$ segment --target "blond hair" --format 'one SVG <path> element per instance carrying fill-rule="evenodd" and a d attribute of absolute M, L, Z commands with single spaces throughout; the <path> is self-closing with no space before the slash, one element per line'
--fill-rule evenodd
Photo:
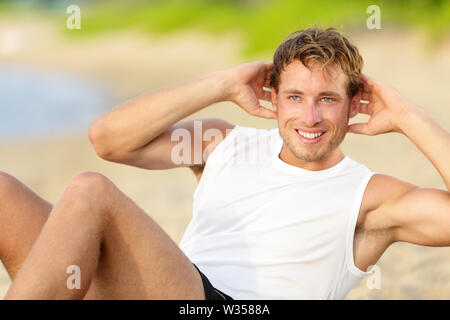
<path fill-rule="evenodd" d="M 350 41 L 334 28 L 328 28 L 325 30 L 316 27 L 303 30 L 299 30 L 292 33 L 279 45 L 274 54 L 273 62 L 274 64 L 270 79 L 270 84 L 278 93 L 281 71 L 295 59 L 300 60 L 306 67 L 310 68 L 312 62 L 317 62 L 321 63 L 323 68 L 330 63 L 338 65 L 341 69 L 348 77 L 347 90 L 349 97 L 353 97 L 359 90 L 363 65 L 363 60 L 357 48 Z"/>

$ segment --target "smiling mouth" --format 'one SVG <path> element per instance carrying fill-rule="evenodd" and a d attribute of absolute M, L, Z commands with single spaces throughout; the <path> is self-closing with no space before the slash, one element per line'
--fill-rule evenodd
<path fill-rule="evenodd" d="M 298 129 L 295 129 L 295 131 L 302 137 L 306 139 L 313 140 L 314 140 L 320 137 L 324 134 L 325 134 L 325 131 L 311 132 L 305 132 Z"/>

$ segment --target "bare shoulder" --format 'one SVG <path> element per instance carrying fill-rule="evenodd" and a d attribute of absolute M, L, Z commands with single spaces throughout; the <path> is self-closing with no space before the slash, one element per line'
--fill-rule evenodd
<path fill-rule="evenodd" d="M 355 230 L 354 241 L 354 253 L 355 265 L 365 271 L 370 265 L 374 265 L 389 246 L 395 242 L 395 219 L 388 210 L 383 209 L 387 204 L 401 197 L 415 186 L 391 176 L 382 174 L 374 174 L 366 187 L 361 206 Z"/>
<path fill-rule="evenodd" d="M 383 206 L 397 199 L 418 186 L 401 180 L 395 177 L 383 174 L 374 174 L 370 180 L 366 188 L 362 202 L 360 212 L 357 223 L 357 228 L 361 228 L 367 231 L 385 230 L 391 227 L 390 217 L 383 214 Z"/>

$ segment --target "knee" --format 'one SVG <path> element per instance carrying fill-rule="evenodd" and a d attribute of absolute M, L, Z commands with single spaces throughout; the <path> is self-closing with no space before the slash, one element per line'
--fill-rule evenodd
<path fill-rule="evenodd" d="M 111 205 L 107 199 L 111 199 L 111 194 L 113 185 L 111 181 L 101 174 L 93 172 L 84 172 L 77 175 L 72 179 L 64 192 L 62 197 L 55 207 L 56 207 L 55 214 L 59 216 L 70 217 L 83 217 L 83 223 L 84 223 L 90 220 L 84 220 L 88 217 L 92 218 L 96 221 L 103 221 L 103 218 L 108 211 Z"/>
<path fill-rule="evenodd" d="M 0 172 L 0 206 L 3 201 L 2 200 L 10 198 L 8 196 L 8 194 L 12 191 L 10 190 L 14 185 L 14 184 L 12 180 L 13 178 L 9 175 L 1 171 Z"/>
<path fill-rule="evenodd" d="M 75 185 L 80 187 L 99 188 L 103 188 L 107 186 L 110 182 L 108 178 L 101 174 L 96 172 L 84 172 L 77 175 L 72 179 L 71 184 L 71 185 Z"/>
<path fill-rule="evenodd" d="M 3 190 L 9 182 L 11 180 L 11 176 L 8 174 L 2 171 L 0 171 L 0 191 L 4 191 Z"/>
<path fill-rule="evenodd" d="M 77 197 L 92 199 L 97 200 L 101 199 L 104 195 L 108 193 L 111 188 L 112 182 L 111 184 L 110 180 L 101 174 L 94 172 L 84 172 L 77 175 L 72 179 L 67 188 L 66 193 L 72 194 Z"/>
<path fill-rule="evenodd" d="M 64 192 L 62 200 L 63 202 L 92 207 L 104 206 L 106 203 L 106 199 L 110 198 L 110 195 L 113 189 L 110 180 L 101 174 L 93 172 L 84 172 L 75 176 L 71 181 Z"/>
<path fill-rule="evenodd" d="M 22 187 L 23 186 L 20 181 L 15 178 L 12 176 L 4 172 L 0 171 L 0 199 L 10 199 L 9 195 L 14 195 L 18 189 Z"/>

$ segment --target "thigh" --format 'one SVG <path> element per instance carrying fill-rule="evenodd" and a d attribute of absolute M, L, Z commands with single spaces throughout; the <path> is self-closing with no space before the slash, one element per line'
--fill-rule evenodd
<path fill-rule="evenodd" d="M 103 232 L 103 240 L 101 246 L 99 264 L 91 285 L 90 292 L 86 295 L 87 299 L 205 299 L 202 280 L 197 270 L 167 233 L 144 211 L 107 179 L 103 177 L 103 181 L 97 187 L 94 182 L 92 188 L 98 191 L 96 198 L 100 201 L 105 201 L 105 207 L 108 213 L 108 222 Z"/>
<path fill-rule="evenodd" d="M 17 272 L 27 256 L 40 233 L 47 219 L 52 208 L 51 204 L 40 197 L 15 178 L 5 173 L 0 172 L 0 257 L 11 279 L 14 279 Z"/>
<path fill-rule="evenodd" d="M 0 258 L 12 281 L 27 257 L 40 234 L 44 225 L 47 221 L 53 205 L 42 198 L 13 176 L 0 171 Z M 87 291 L 87 296 L 92 296 L 92 289 Z"/>

